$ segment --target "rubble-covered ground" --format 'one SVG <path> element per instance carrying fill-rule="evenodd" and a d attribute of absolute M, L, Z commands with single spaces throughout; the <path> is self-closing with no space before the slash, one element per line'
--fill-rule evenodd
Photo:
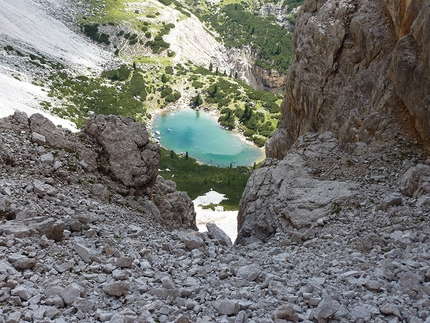
<path fill-rule="evenodd" d="M 77 152 L 72 149 L 53 148 L 44 138 L 25 126 L 26 117 L 18 113 L 0 121 L 0 259 L 0 322 L 304 322 L 430 322 L 430 233 L 428 213 L 417 213 L 428 201 L 428 165 L 417 163 L 424 157 L 414 148 L 402 163 L 393 152 L 392 169 L 383 150 L 385 170 L 361 148 L 360 154 L 344 151 L 339 155 L 312 159 L 314 174 L 321 180 L 363 179 L 363 186 L 358 188 L 367 199 L 351 213 L 346 205 L 303 229 L 277 233 L 265 242 L 257 242 L 243 246 L 232 246 L 229 238 L 213 224 L 205 234 L 187 230 L 185 226 L 167 229 L 162 214 L 157 214 L 154 204 L 114 178 L 99 166 L 94 169 L 84 163 Z M 369 200 L 386 186 L 387 191 L 394 190 L 396 180 L 384 182 L 397 171 L 397 167 L 416 170 L 404 184 L 412 195 L 419 186 L 419 198 L 400 194 L 371 204 Z M 84 134 L 63 132 L 70 142 L 82 140 Z M 319 136 L 307 136 L 306 141 L 317 142 Z M 336 164 L 336 171 L 328 172 Z M 154 200 L 163 200 L 159 194 Z M 350 154 L 350 162 L 344 157 Z"/>

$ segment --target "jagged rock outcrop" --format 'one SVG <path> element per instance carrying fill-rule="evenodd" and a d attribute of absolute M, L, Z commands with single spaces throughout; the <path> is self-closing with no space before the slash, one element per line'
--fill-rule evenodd
<path fill-rule="evenodd" d="M 376 221 L 382 221 L 397 208 L 402 208 L 406 202 L 414 209 L 406 212 L 412 212 L 418 217 L 422 214 L 427 214 L 420 219 L 427 221 L 430 210 L 430 160 L 420 144 L 400 138 L 397 144 L 387 146 L 384 142 L 376 141 L 369 144 L 362 142 L 351 144 L 340 144 L 330 131 L 322 134 L 309 133 L 299 137 L 283 159 L 268 158 L 262 164 L 250 177 L 240 202 L 238 218 L 238 236 L 235 244 L 249 244 L 255 241 L 266 240 L 278 233 L 288 234 L 289 243 L 307 243 L 322 226 L 329 222 L 347 218 L 365 219 L 370 217 Z"/>
<path fill-rule="evenodd" d="M 286 79 L 286 75 L 279 72 L 275 70 L 267 70 L 260 67 L 254 64 L 252 71 L 256 81 L 255 88 L 262 90 L 266 90 L 275 93 L 283 91 L 285 85 Z"/>
<path fill-rule="evenodd" d="M 429 145 L 430 131 L 430 2 L 423 0 L 418 1 L 402 1 L 396 6 L 392 4 L 388 7 L 391 15 L 396 27 L 396 34 L 400 38 L 394 49 L 390 71 L 390 79 L 393 81 L 396 93 L 401 99 L 407 108 L 415 123 L 415 127 L 426 144 Z"/>
<path fill-rule="evenodd" d="M 247 239 L 269 236 L 278 230 L 288 230 L 300 228 L 293 216 L 301 219 L 303 226 L 312 226 L 325 203 L 318 206 L 319 212 L 311 211 L 312 217 L 303 216 L 303 210 L 309 209 L 309 200 L 303 190 L 303 201 L 295 194 L 301 187 L 299 179 L 303 177 L 303 168 L 311 162 L 304 158 L 294 165 L 293 160 L 298 146 L 303 142 L 302 136 L 308 133 L 332 132 L 340 144 L 338 155 L 367 161 L 373 159 L 375 166 L 381 164 L 370 154 L 376 154 L 386 161 L 391 159 L 390 154 L 377 151 L 377 147 L 400 151 L 409 150 L 408 145 L 421 145 L 430 149 L 430 107 L 427 103 L 430 99 L 430 48 L 429 44 L 430 22 L 430 3 L 419 0 L 400 1 L 382 0 L 373 1 L 367 0 L 308 0 L 302 6 L 296 26 L 294 38 L 295 59 L 288 72 L 285 98 L 281 107 L 281 120 L 278 128 L 266 147 L 267 160 L 261 169 L 253 175 L 243 196 L 239 213 L 239 243 L 245 243 Z M 388 176 L 392 184 L 385 190 L 390 193 L 378 203 L 380 208 L 385 211 L 391 206 L 403 203 L 398 194 L 419 198 L 417 205 L 424 208 L 428 203 L 427 199 L 420 197 L 428 193 L 427 175 L 422 175 L 428 165 L 417 165 L 418 160 L 410 160 L 408 164 L 392 169 L 393 173 Z M 358 167 L 352 162 L 350 169 L 344 168 L 326 151 L 323 143 L 318 143 L 322 151 L 318 158 L 344 170 L 344 179 L 354 179 L 351 169 L 359 173 Z M 307 173 L 309 193 L 314 191 L 315 174 Z M 406 172 L 405 179 L 399 184 L 398 177 L 401 172 Z M 421 164 L 429 164 L 425 157 L 421 156 Z M 297 202 L 297 208 L 290 208 Z M 324 185 L 329 183 L 325 178 Z"/>
<path fill-rule="evenodd" d="M 21 132 L 28 137 L 20 148 L 11 148 L 12 145 L 0 143 L 0 161 L 9 167 L 22 167 L 33 160 L 31 170 L 38 175 L 27 188 L 39 198 L 52 197 L 58 195 L 57 181 L 71 183 L 78 177 L 81 182 L 86 178 L 88 182 L 87 191 L 104 203 L 124 203 L 139 210 L 154 221 L 162 222 L 169 228 L 187 228 L 196 229 L 195 214 L 192 201 L 185 193 L 176 191 L 176 186 L 158 176 L 158 166 L 160 155 L 160 146 L 150 143 L 146 126 L 128 117 L 110 116 L 94 116 L 89 119 L 82 132 L 74 133 L 56 126 L 40 114 L 35 114 L 28 118 L 25 113 L 17 112 L 13 115 L 0 120 L 0 129 Z M 12 208 L 9 199 L 0 195 L 0 215 L 7 219 L 24 220 L 39 216 L 44 212 L 36 204 L 26 203 L 24 208 Z M 72 231 L 79 231 L 94 219 L 80 216 L 68 220 L 67 227 Z M 55 223 L 47 223 L 48 228 L 41 231 L 49 231 Z M 16 149 L 21 149 L 21 154 L 16 153 Z M 156 181 L 163 184 L 155 185 Z M 46 234 L 49 238 L 52 234 Z"/>
<path fill-rule="evenodd" d="M 380 0 L 374 1 L 343 0 L 339 1 L 331 0 L 323 1 L 309 0 L 304 3 L 300 12 L 295 31 L 294 43 L 295 59 L 288 73 L 285 98 L 281 108 L 282 117 L 279 128 L 267 146 L 267 156 L 282 159 L 297 138 L 308 132 L 319 132 L 332 131 L 341 143 L 376 141 L 395 142 L 398 136 L 407 135 L 413 138 L 419 135 L 424 144 L 428 145 L 430 131 L 429 118 L 430 72 L 430 50 L 429 45 L 430 3 L 421 0 L 403 1 Z"/>
<path fill-rule="evenodd" d="M 240 48 L 229 48 L 228 50 L 229 64 L 232 65 L 232 72 L 237 71 L 238 78 L 245 82 L 255 89 L 262 90 L 267 90 L 274 93 L 280 92 L 284 90 L 286 79 L 286 75 L 274 70 L 267 70 L 262 68 L 255 64 L 258 56 L 257 51 L 250 46 L 244 46 Z"/>
<path fill-rule="evenodd" d="M 149 135 L 144 124 L 138 123 L 130 117 L 109 116 L 97 115 L 88 119 L 84 129 L 85 133 L 91 135 L 102 148 L 99 158 L 107 161 L 102 166 L 106 172 L 111 173 L 118 180 L 128 187 L 132 187 L 138 189 L 148 189 L 148 192 L 155 182 L 158 174 L 158 164 L 160 156 L 160 149 L 158 145 L 151 144 L 149 141 Z"/>
<path fill-rule="evenodd" d="M 273 235 L 278 231 L 287 231 L 291 229 L 299 229 L 314 224 L 319 220 L 334 212 L 337 207 L 354 195 L 357 184 L 351 181 L 337 181 L 321 180 L 314 178 L 312 171 L 306 164 L 306 160 L 331 157 L 339 154 L 339 145 L 330 132 L 321 135 L 309 134 L 299 139 L 283 160 L 266 159 L 260 168 L 253 173 L 247 185 L 239 206 L 238 223 L 239 232 L 236 240 L 236 244 L 247 244 L 256 239 L 265 239 Z"/>
<path fill-rule="evenodd" d="M 160 212 L 163 224 L 170 229 L 177 229 L 183 227 L 185 227 L 197 230 L 196 219 L 195 221 L 196 215 L 194 208 L 194 204 L 188 196 L 186 192 L 180 192 L 176 190 L 176 183 L 170 180 L 166 180 L 162 177 L 158 176 L 153 187 L 151 188 L 152 192 L 152 196 L 154 203 Z"/>

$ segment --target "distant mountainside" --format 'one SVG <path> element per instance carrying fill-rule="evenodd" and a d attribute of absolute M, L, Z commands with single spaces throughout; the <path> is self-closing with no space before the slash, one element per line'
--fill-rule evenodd
<path fill-rule="evenodd" d="M 218 111 L 221 125 L 229 129 L 236 129 L 260 146 L 271 136 L 279 119 L 279 108 L 282 98 L 281 94 L 285 80 L 285 73 L 292 59 L 291 32 L 300 1 L 254 3 L 188 2 L 147 0 L 134 2 L 110 1 L 19 0 L 12 3 L 4 3 L 0 10 L 2 34 L 0 38 L 0 82 L 1 86 L 0 95 L 3 104 L 2 115 L 8 115 L 15 109 L 31 112 L 41 110 L 63 126 L 80 127 L 91 113 L 130 115 L 141 121 L 149 121 L 153 110 L 191 105 Z"/>

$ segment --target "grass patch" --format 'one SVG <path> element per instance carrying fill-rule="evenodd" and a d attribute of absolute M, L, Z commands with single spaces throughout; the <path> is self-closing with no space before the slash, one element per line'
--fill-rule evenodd
<path fill-rule="evenodd" d="M 194 158 L 182 156 L 162 148 L 162 150 L 159 167 L 161 169 L 160 174 L 166 179 L 173 180 L 177 185 L 177 190 L 187 192 L 190 198 L 194 199 L 210 191 L 211 189 L 223 194 L 229 200 L 223 200 L 220 204 L 226 210 L 237 210 L 239 202 L 248 180 L 253 170 L 253 167 L 240 166 L 235 168 L 223 168 L 212 166 L 199 164 Z"/>

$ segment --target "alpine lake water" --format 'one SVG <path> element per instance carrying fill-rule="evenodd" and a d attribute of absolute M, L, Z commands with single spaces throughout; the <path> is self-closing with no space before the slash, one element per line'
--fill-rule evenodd
<path fill-rule="evenodd" d="M 153 123 L 153 135 L 160 143 L 165 148 L 180 153 L 186 153 L 200 162 L 205 164 L 222 167 L 237 166 L 250 166 L 264 158 L 264 152 L 256 147 L 245 142 L 232 132 L 224 129 L 214 120 L 209 113 L 199 110 L 194 110 L 190 108 L 182 108 L 180 109 L 163 113 L 156 117 Z"/>

